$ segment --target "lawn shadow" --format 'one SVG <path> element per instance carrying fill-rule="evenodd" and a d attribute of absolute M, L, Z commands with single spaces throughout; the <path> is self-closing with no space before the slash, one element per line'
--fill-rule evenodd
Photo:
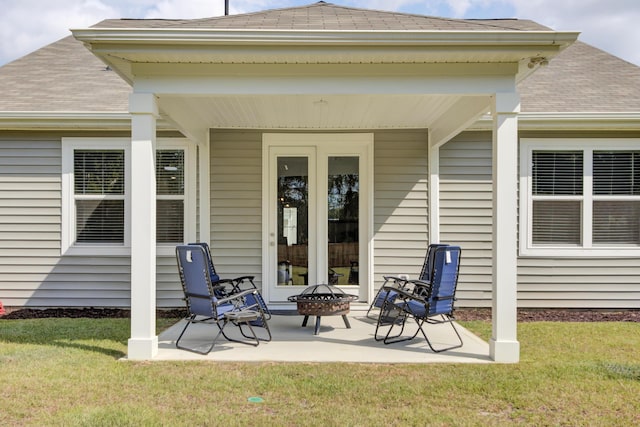
<path fill-rule="evenodd" d="M 100 353 L 118 360 L 127 354 L 127 352 L 101 345 L 97 342 L 104 341 L 118 344 L 126 347 L 130 328 L 130 319 L 60 318 L 14 319 L 4 319 L 0 320 L 0 342 L 15 343 L 13 344 L 50 345 L 55 347 L 75 349 Z"/>

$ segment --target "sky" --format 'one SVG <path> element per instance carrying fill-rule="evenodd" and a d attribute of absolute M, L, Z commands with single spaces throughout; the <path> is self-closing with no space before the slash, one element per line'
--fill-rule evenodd
<path fill-rule="evenodd" d="M 336 5 L 454 18 L 510 18 L 529 19 L 559 31 L 581 31 L 580 40 L 602 49 L 636 65 L 640 65 L 640 1 L 636 0 L 331 0 Z M 16 59 L 69 35 L 69 28 L 86 28 L 104 19 L 125 18 L 151 18 L 184 19 L 220 16 L 224 14 L 224 0 L 0 0 L 0 66 Z M 231 14 L 235 14 L 312 4 L 317 0 L 229 0 Z"/>

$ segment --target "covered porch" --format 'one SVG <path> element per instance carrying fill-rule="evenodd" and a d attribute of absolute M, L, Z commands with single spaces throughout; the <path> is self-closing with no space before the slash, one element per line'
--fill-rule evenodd
<path fill-rule="evenodd" d="M 489 113 L 493 124 L 493 142 L 492 337 L 488 345 L 481 344 L 468 351 L 473 359 L 512 363 L 520 360 L 516 329 L 517 185 L 519 99 L 515 84 L 576 39 L 577 34 L 546 31 L 365 31 L 186 29 L 146 28 L 142 29 L 98 28 L 75 30 L 73 34 L 133 86 L 130 102 L 132 129 L 131 293 L 132 327 L 128 359 L 154 359 L 170 355 L 170 335 L 155 336 L 156 283 L 155 202 L 154 152 L 157 120 L 160 116 L 200 147 L 199 195 L 210 195 L 210 129 L 256 129 L 282 132 L 345 133 L 387 129 L 428 129 L 429 173 L 428 240 L 439 242 L 439 147 Z M 374 237 L 371 233 L 361 271 L 367 271 L 362 284 L 369 299 L 374 295 L 374 279 L 384 273 L 375 270 L 373 249 Z M 204 242 L 213 237 L 209 229 L 211 210 L 209 197 L 199 197 L 199 236 Z M 367 346 L 374 327 L 364 321 L 361 335 L 332 339 L 346 348 Z M 256 354 L 289 342 L 326 339 L 305 334 L 278 342 L 277 329 L 274 343 L 250 351 Z M 262 289 L 271 285 L 265 254 L 269 241 L 264 239 Z M 291 333 L 300 326 L 290 326 L 285 318 L 281 331 Z M 376 344 L 370 347 L 387 352 L 393 347 Z M 338 326 L 331 333 L 342 334 Z M 291 351 L 301 346 L 290 344 Z"/>
<path fill-rule="evenodd" d="M 273 336 L 273 341 L 262 343 L 256 347 L 219 339 L 208 356 L 176 349 L 175 341 L 184 324 L 184 320 L 174 325 L 160 334 L 158 352 L 154 360 L 182 360 L 237 361 L 305 362 L 384 363 L 488 363 L 492 361 L 489 355 L 490 348 L 488 344 L 466 329 L 457 325 L 463 341 L 463 347 L 441 353 L 435 353 L 431 351 L 422 337 L 406 342 L 388 345 L 375 341 L 374 336 L 376 321 L 367 317 L 365 307 L 355 307 L 348 316 L 351 328 L 347 329 L 340 316 L 323 316 L 319 335 L 314 335 L 313 320 L 305 327 L 301 327 L 302 317 L 292 313 L 273 315 L 269 323 Z M 188 345 L 207 347 L 212 335 L 217 329 L 212 325 L 193 325 L 189 330 Z M 426 325 L 427 333 L 434 344 L 439 345 L 455 342 L 455 337 L 449 325 Z"/>

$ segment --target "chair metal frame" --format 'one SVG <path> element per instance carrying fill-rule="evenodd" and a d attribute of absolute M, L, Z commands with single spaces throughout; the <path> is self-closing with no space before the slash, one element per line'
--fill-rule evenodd
<path fill-rule="evenodd" d="M 366 317 L 371 318 L 370 313 L 373 309 L 381 309 L 384 301 L 388 299 L 392 300 L 396 298 L 395 289 L 405 289 L 410 281 L 408 278 L 395 276 L 383 276 L 384 281 L 383 285 L 379 288 L 366 313 Z M 440 243 L 434 243 L 429 245 L 427 251 L 420 274 L 418 277 L 418 281 L 428 282 L 431 280 L 430 276 L 433 266 L 435 251 L 436 248 L 449 246 L 448 244 Z M 385 292 L 385 287 L 389 289 Z M 391 291 L 390 295 L 386 294 Z"/>
<path fill-rule="evenodd" d="M 459 273 L 461 250 L 459 246 L 441 246 L 434 249 L 433 263 L 429 277 L 429 281 L 416 280 L 407 282 L 401 287 L 394 285 L 389 285 L 383 288 L 386 295 L 382 303 L 374 336 L 376 340 L 389 344 L 411 340 L 421 333 L 432 351 L 437 353 L 462 347 L 463 343 L 461 336 L 454 323 L 455 297 Z M 450 346 L 435 349 L 424 328 L 424 324 L 449 324 L 457 337 L 457 343 Z M 417 329 L 413 335 L 403 335 L 408 319 L 413 319 L 417 325 Z M 381 332 L 381 327 L 388 327 L 386 334 Z M 398 328 L 399 332 L 392 334 L 393 330 Z"/>
<path fill-rule="evenodd" d="M 187 309 L 186 323 L 176 341 L 177 348 L 205 355 L 211 352 L 216 342 L 221 335 L 229 341 L 257 346 L 262 341 L 270 341 L 272 337 L 265 314 L 259 304 L 247 304 L 247 299 L 251 297 L 256 298 L 257 289 L 249 289 L 240 291 L 221 298 L 219 292 L 222 285 L 214 285 L 212 281 L 205 248 L 201 245 L 178 245 L 176 249 L 176 258 Z M 181 345 L 180 342 L 190 325 L 198 323 L 215 324 L 218 328 L 218 332 L 213 339 L 209 348 L 205 351 Z M 230 324 L 237 326 L 245 340 L 232 338 L 225 333 L 225 328 Z M 267 337 L 259 337 L 253 326 L 266 329 Z"/>
<path fill-rule="evenodd" d="M 216 272 L 211 252 L 210 247 L 206 242 L 194 242 L 187 245 L 197 245 L 202 247 L 205 251 L 213 286 L 215 287 L 217 296 L 222 297 L 226 297 L 247 290 L 256 290 L 255 294 L 248 297 L 248 305 L 252 306 L 255 304 L 259 304 L 262 311 L 267 319 L 271 319 L 271 313 L 264 299 L 254 282 L 255 276 L 245 275 L 230 279 L 222 279 Z"/>

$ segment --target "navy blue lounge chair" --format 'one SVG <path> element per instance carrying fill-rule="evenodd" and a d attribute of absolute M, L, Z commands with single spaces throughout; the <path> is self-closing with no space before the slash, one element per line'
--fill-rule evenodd
<path fill-rule="evenodd" d="M 202 247 L 205 251 L 207 259 L 210 275 L 218 297 L 226 297 L 236 293 L 251 289 L 257 292 L 247 296 L 247 304 L 251 306 L 258 304 L 263 312 L 267 319 L 271 319 L 271 313 L 265 301 L 254 282 L 255 276 L 246 275 L 230 279 L 224 279 L 220 278 L 215 269 L 209 245 L 205 242 L 199 242 L 195 243 L 189 243 L 189 245 L 197 245 Z"/>
<path fill-rule="evenodd" d="M 252 303 L 251 296 L 255 302 L 257 290 L 251 289 L 237 292 L 224 297 L 219 297 L 220 285 L 215 286 L 212 282 L 205 249 L 199 245 L 182 245 L 176 247 L 176 253 L 178 268 L 183 289 L 188 313 L 186 319 L 186 324 L 176 342 L 176 347 L 182 349 L 202 354 L 208 354 L 213 348 L 217 340 L 221 335 L 228 340 L 257 346 L 262 341 L 271 341 L 271 334 L 265 316 L 259 304 Z M 216 324 L 218 331 L 206 352 L 179 344 L 189 326 L 196 323 L 205 323 Z M 233 339 L 224 330 L 230 324 L 239 327 L 240 333 L 245 339 Z M 255 328 L 263 328 L 266 332 L 266 338 L 257 334 Z"/>
<path fill-rule="evenodd" d="M 403 288 L 388 286 L 384 289 L 387 296 L 382 302 L 375 333 L 375 340 L 389 344 L 414 339 L 419 333 L 423 335 L 432 351 L 440 352 L 461 347 L 463 343 L 460 335 L 454 324 L 454 304 L 459 272 L 461 249 L 457 246 L 442 246 L 434 249 L 433 262 L 429 281 L 416 280 L 407 282 Z M 424 328 L 425 324 L 450 324 L 458 339 L 455 344 L 435 349 Z M 417 327 L 414 334 L 404 334 L 406 323 L 413 319 Z M 386 334 L 382 331 L 387 328 Z"/>
<path fill-rule="evenodd" d="M 395 292 L 395 288 L 404 289 L 409 281 L 408 279 L 395 276 L 383 276 L 385 281 L 378 291 L 371 304 L 367 312 L 367 316 L 368 318 L 372 310 L 381 308 L 385 300 L 389 299 L 393 300 L 397 294 Z M 418 280 L 425 282 L 429 282 L 431 280 L 430 275 L 433 268 L 434 257 L 436 248 L 441 247 L 448 246 L 447 244 L 439 243 L 429 245 Z"/>

